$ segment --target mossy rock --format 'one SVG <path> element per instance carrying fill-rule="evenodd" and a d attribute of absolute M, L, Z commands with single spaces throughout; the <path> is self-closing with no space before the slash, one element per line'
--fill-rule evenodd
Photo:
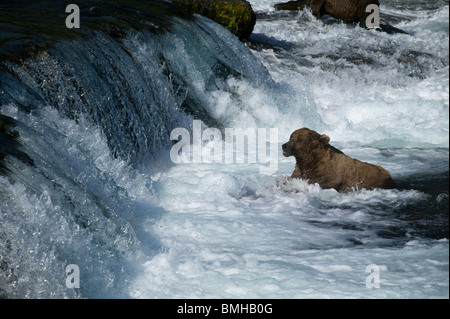
<path fill-rule="evenodd" d="M 256 20 L 256 16 L 249 2 L 244 0 L 173 0 L 174 4 L 186 10 L 192 14 L 200 14 L 222 25 L 234 34 L 241 39 L 245 39 L 249 37 L 253 31 Z"/>

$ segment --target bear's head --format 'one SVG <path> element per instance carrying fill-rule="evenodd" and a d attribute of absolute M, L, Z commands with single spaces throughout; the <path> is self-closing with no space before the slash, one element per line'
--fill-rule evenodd
<path fill-rule="evenodd" d="M 294 156 L 297 157 L 301 157 L 302 154 L 309 154 L 314 151 L 318 149 L 323 149 L 330 143 L 330 138 L 326 135 L 321 135 L 314 131 L 307 128 L 303 128 L 294 132 L 291 136 L 289 142 L 288 142 L 282 146 L 283 154 L 286 157 Z"/>

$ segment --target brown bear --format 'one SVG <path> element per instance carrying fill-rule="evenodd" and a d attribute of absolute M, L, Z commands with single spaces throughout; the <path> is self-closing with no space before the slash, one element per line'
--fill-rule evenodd
<path fill-rule="evenodd" d="M 330 138 L 326 135 L 321 135 L 314 131 L 307 128 L 303 128 L 292 133 L 289 141 L 282 146 L 284 156 L 288 157 L 293 156 L 296 158 L 296 167 L 291 177 L 308 180 L 311 183 L 317 183 L 324 189 L 329 189 L 333 188 L 340 192 L 347 192 L 365 189 L 373 189 L 378 188 L 385 189 L 395 186 L 390 174 L 382 167 L 359 161 L 348 156 L 339 150 L 329 144 Z"/>

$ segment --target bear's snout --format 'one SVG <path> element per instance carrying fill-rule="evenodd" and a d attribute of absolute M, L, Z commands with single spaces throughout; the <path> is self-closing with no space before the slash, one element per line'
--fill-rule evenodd
<path fill-rule="evenodd" d="M 282 145 L 283 154 L 286 158 L 287 157 L 291 156 L 291 153 L 289 151 L 289 146 L 288 144 L 290 143 L 286 143 Z"/>

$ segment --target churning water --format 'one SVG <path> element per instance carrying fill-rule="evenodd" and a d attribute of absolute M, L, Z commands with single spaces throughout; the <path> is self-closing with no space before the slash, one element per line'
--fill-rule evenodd
<path fill-rule="evenodd" d="M 101 29 L 72 39 L 65 37 L 19 61 L 3 53 L 0 65 L 1 160 L 0 193 L 0 297 L 10 298 L 423 298 L 449 298 L 449 270 L 448 219 L 449 197 L 449 38 L 448 1 L 383 1 L 382 20 L 408 33 L 389 34 L 346 25 L 328 18 L 318 19 L 307 11 L 291 13 L 273 11 L 273 0 L 253 0 L 258 20 L 250 40 L 243 44 L 222 27 L 202 17 L 187 18 L 165 3 L 165 19 L 150 18 L 149 27 L 124 28 L 119 38 Z M 398 187 L 392 190 L 375 190 L 341 194 L 301 180 L 288 180 L 296 162 L 277 154 L 277 169 L 273 174 L 261 174 L 261 163 L 192 162 L 175 165 L 170 159 L 171 133 L 175 128 L 193 129 L 194 120 L 202 120 L 206 128 L 275 128 L 278 132 L 278 150 L 294 130 L 305 126 L 330 136 L 332 144 L 354 158 L 381 165 L 390 171 Z M 5 51 L 23 41 L 18 30 L 5 23 L 1 40 Z M 79 266 L 80 288 L 72 289 L 66 285 L 68 264 Z M 365 285 L 371 269 L 378 269 L 379 289 Z M 41 29 L 44 40 L 50 31 Z M 133 15 L 127 11 L 122 23 Z M 97 1 L 97 8 L 107 4 Z"/>

